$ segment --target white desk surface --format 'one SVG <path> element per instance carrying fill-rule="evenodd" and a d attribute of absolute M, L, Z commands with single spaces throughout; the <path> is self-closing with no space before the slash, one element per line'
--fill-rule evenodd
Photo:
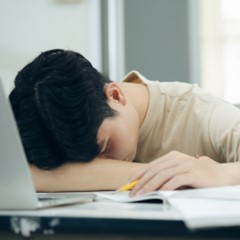
<path fill-rule="evenodd" d="M 181 220 L 181 215 L 170 206 L 159 203 L 122 203 L 114 202 L 103 199 L 99 199 L 95 201 L 71 205 L 61 206 L 49 208 L 34 210 L 13 210 L 9 211 L 5 210 L 0 210 L 0 216 L 28 216 L 45 217 L 43 216 L 52 217 L 79 217 L 102 218 L 114 218 L 119 219 L 123 218 L 134 219 L 139 219 L 162 220 Z"/>
<path fill-rule="evenodd" d="M 66 235 L 70 239 L 95 239 L 107 240 L 124 236 L 124 239 L 141 239 L 148 240 L 157 238 L 165 239 L 170 237 L 172 239 L 197 239 L 211 239 L 220 237 L 223 239 L 238 239 L 240 232 L 240 227 L 218 228 L 217 230 L 211 229 L 205 229 L 198 231 L 189 231 L 183 222 L 180 213 L 170 206 L 157 203 L 120 203 L 101 199 L 97 201 L 78 204 L 35 210 L 13 211 L 4 211 L 0 210 L 0 236 L 8 237 L 4 239 L 16 239 L 15 236 L 20 234 L 26 237 L 32 236 L 36 239 L 66 239 Z"/>

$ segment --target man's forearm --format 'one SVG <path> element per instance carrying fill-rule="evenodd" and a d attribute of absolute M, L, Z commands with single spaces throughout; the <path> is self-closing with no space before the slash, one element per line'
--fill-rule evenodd
<path fill-rule="evenodd" d="M 54 170 L 48 171 L 39 169 L 31 165 L 31 171 L 35 187 L 37 191 L 86 191 L 109 190 L 114 190 L 126 183 L 131 176 L 136 172 L 144 168 L 146 164 L 127 162 L 117 160 L 101 159 L 97 159 L 87 163 L 69 163 L 62 166 Z"/>

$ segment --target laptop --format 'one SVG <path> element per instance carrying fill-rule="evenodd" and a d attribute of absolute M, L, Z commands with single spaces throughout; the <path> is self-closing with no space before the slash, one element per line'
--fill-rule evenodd
<path fill-rule="evenodd" d="M 96 194 L 86 193 L 55 193 L 49 193 L 40 194 L 40 199 L 35 191 L 30 171 L 26 157 L 15 120 L 9 100 L 4 91 L 2 82 L 0 79 L 0 115 L 1 113 L 0 122 L 0 195 L 0 210 L 5 209 L 11 210 L 16 209 L 34 209 L 62 205 L 92 201 L 95 199 Z"/>

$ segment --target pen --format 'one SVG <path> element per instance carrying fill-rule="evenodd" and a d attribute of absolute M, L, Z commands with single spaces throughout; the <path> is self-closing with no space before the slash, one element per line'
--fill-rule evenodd
<path fill-rule="evenodd" d="M 120 192 L 121 192 L 133 189 L 135 185 L 140 181 L 138 180 L 134 180 L 136 181 L 132 181 L 131 183 L 124 185 L 115 191 Z"/>

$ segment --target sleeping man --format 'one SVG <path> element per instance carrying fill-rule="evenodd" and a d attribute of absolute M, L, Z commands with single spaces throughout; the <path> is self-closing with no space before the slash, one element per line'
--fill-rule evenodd
<path fill-rule="evenodd" d="M 41 54 L 18 73 L 15 80 L 15 85 L 9 97 L 18 126 L 23 144 L 30 166 L 35 186 L 38 191 L 73 191 L 114 190 L 123 184 L 136 179 L 140 180 L 131 192 L 132 196 L 159 189 L 168 190 L 190 187 L 197 188 L 240 184 L 240 111 L 229 103 L 211 95 L 195 85 L 176 82 L 167 83 L 148 80 L 136 71 L 132 71 L 120 82 L 110 81 L 95 69 L 87 59 L 77 52 L 55 49 Z"/>

